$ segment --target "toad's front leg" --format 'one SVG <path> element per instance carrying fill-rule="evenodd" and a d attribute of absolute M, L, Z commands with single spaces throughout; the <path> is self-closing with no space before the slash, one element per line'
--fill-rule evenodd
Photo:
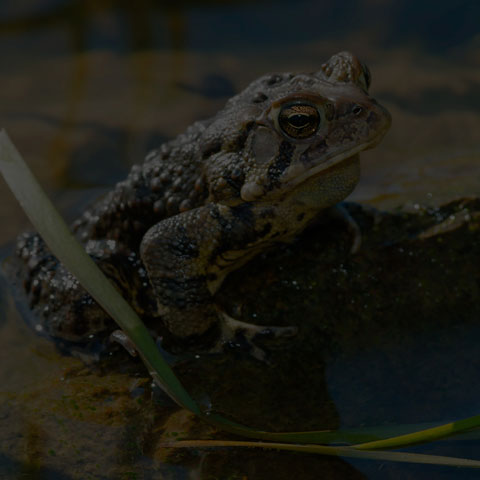
<path fill-rule="evenodd" d="M 159 311 L 169 331 L 176 336 L 184 338 L 204 333 L 217 322 L 221 321 L 222 343 L 232 340 L 238 331 L 243 333 L 248 342 L 257 333 L 268 332 L 279 336 L 295 334 L 295 329 L 290 327 L 262 327 L 248 324 L 231 319 L 216 307 L 213 302 L 213 294 L 217 291 L 226 275 L 231 271 L 236 269 L 262 250 L 267 241 L 265 230 L 255 226 L 254 216 L 248 204 L 236 207 L 210 204 L 168 218 L 153 226 L 144 236 L 141 246 L 141 254 L 157 299 Z M 263 354 L 258 348 L 252 346 L 252 354 L 258 358 L 262 358 Z"/>

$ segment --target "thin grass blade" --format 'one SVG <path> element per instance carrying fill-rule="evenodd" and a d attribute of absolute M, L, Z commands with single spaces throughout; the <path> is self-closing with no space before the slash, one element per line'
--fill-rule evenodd
<path fill-rule="evenodd" d="M 353 447 L 360 450 L 388 449 L 399 448 L 416 444 L 429 442 L 437 440 L 457 434 L 463 433 L 469 430 L 480 427 L 480 414 L 464 419 L 411 433 L 380 440 L 372 441 L 355 445 Z"/>
<path fill-rule="evenodd" d="M 185 390 L 159 352 L 151 336 L 132 308 L 119 294 L 78 242 L 37 181 L 4 130 L 0 130 L 0 170 L 9 186 L 30 220 L 51 250 L 101 306 L 111 315 L 132 341 L 143 359 L 153 378 L 176 403 L 198 414 L 200 409 Z"/>
<path fill-rule="evenodd" d="M 200 440 L 192 441 L 184 440 L 175 442 L 164 442 L 159 445 L 166 448 L 203 448 L 226 447 L 248 447 L 283 450 L 310 453 L 351 458 L 356 458 L 383 461 L 390 461 L 406 463 L 425 464 L 457 467 L 480 468 L 480 461 L 474 460 L 451 457 L 400 452 L 378 451 L 365 451 L 343 446 L 336 447 L 317 445 L 299 445 L 280 443 L 237 441 Z"/>

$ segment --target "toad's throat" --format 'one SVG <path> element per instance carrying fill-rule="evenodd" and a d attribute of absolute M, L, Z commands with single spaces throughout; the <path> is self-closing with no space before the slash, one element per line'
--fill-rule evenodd
<path fill-rule="evenodd" d="M 334 168 L 340 164 L 344 164 L 352 162 L 358 162 L 359 152 L 366 149 L 370 146 L 370 142 L 356 146 L 357 147 L 328 158 L 322 162 L 311 167 L 298 162 L 291 164 L 279 180 L 282 191 L 288 190 L 292 190 L 301 184 L 312 178 L 325 174 L 327 170 Z M 243 185 L 240 193 L 243 200 L 248 202 L 258 200 L 264 196 L 267 190 L 263 182 L 250 182 Z"/>
<path fill-rule="evenodd" d="M 317 176 L 342 163 L 353 161 L 358 161 L 359 152 L 360 152 L 368 148 L 371 142 L 359 145 L 354 148 L 336 155 L 312 167 L 298 163 L 291 165 L 280 180 L 283 186 L 287 188 L 293 188 L 308 180 L 313 177 Z"/>

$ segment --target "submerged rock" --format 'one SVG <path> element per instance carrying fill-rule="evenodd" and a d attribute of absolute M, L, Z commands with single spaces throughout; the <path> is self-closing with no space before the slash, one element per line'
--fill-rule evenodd
<path fill-rule="evenodd" d="M 209 359 L 198 361 L 186 371 L 202 378 L 201 389 L 210 394 L 213 405 L 247 423 L 266 428 L 335 428 L 339 422 L 350 426 L 388 422 L 413 423 L 475 414 L 476 400 L 480 394 L 475 380 L 480 364 L 475 338 L 480 326 L 480 198 L 459 199 L 438 208 L 416 207 L 388 212 L 379 212 L 359 204 L 345 204 L 348 210 L 361 229 L 362 245 L 355 254 L 350 254 L 352 236 L 335 216 L 313 226 L 294 243 L 268 253 L 231 275 L 219 296 L 219 302 L 229 311 L 242 309 L 242 319 L 267 324 L 298 325 L 299 335 L 281 344 L 267 339 L 262 343 L 270 352 L 271 366 L 261 365 L 234 354 L 213 362 Z M 206 369 L 199 373 L 199 364 Z"/>

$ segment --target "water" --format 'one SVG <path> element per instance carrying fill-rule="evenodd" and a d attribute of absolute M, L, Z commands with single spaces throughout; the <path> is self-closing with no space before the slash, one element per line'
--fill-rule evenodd
<path fill-rule="evenodd" d="M 377 2 L 373 0 L 274 2 L 134 2 L 51 1 L 3 2 L 0 6 L 0 122 L 67 218 L 73 218 L 85 205 L 124 176 L 132 164 L 139 162 L 150 148 L 182 131 L 195 120 L 215 113 L 230 96 L 266 71 L 314 70 L 333 53 L 349 49 L 367 63 L 373 74 L 372 94 L 393 113 L 393 127 L 380 146 L 362 155 L 362 179 L 351 199 L 384 208 L 421 203 L 434 204 L 479 193 L 480 127 L 480 33 L 478 27 L 480 3 L 472 1 Z M 409 476 L 417 478 L 452 478 L 452 470 L 323 459 L 291 455 L 286 467 L 276 452 L 191 454 L 167 468 L 154 440 L 161 415 L 150 404 L 150 390 L 139 366 L 136 377 L 130 372 L 91 373 L 79 360 L 60 356 L 49 342 L 39 338 L 23 325 L 6 290 L 2 285 L 2 316 L 0 320 L 0 399 L 0 478 L 149 478 L 160 471 L 167 478 L 202 478 L 202 472 L 215 472 L 221 478 L 240 476 L 244 465 L 249 478 L 285 478 L 301 471 L 304 478 L 315 478 L 319 468 L 332 472 L 332 478 L 395 478 Z M 8 245 L 28 224 L 4 183 L 0 179 L 0 245 Z M 339 420 L 349 419 L 349 399 L 337 385 L 348 376 L 348 366 L 337 360 L 327 367 L 327 377 Z M 173 432 L 192 419 L 174 418 Z M 458 471 L 455 478 L 473 478 L 473 472 Z M 469 447 L 457 447 L 460 455 L 469 456 Z M 358 361 L 368 366 L 372 358 L 366 355 Z M 446 441 L 443 453 L 454 454 Z"/>

